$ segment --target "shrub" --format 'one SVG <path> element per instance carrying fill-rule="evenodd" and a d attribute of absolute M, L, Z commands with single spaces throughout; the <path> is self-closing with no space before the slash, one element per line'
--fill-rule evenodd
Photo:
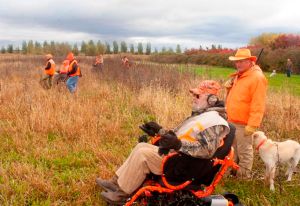
<path fill-rule="evenodd" d="M 223 49 L 222 51 L 218 50 L 200 50 L 192 49 L 187 51 L 183 54 L 159 54 L 151 55 L 150 60 L 151 61 L 162 63 L 168 63 L 191 64 L 206 65 L 226 67 L 233 67 L 233 63 L 228 60 L 228 57 L 235 54 L 234 50 L 228 50 Z M 262 54 L 258 63 L 264 71 L 271 71 L 275 69 L 280 72 L 284 72 L 287 59 L 290 58 L 292 61 L 294 66 L 293 71 L 295 73 L 300 73 L 300 59 L 298 58 L 300 55 L 300 47 L 296 47 L 281 48 L 273 50 L 269 48 L 265 48 Z M 258 56 L 262 48 L 253 46 L 249 48 L 254 56 Z"/>

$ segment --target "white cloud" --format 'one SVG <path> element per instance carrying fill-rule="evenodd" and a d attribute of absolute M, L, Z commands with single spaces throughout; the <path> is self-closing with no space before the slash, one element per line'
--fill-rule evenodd
<path fill-rule="evenodd" d="M 300 17 L 300 2 L 292 0 L 281 1 L 277 0 L 258 0 L 246 1 L 228 0 L 224 1 L 220 0 L 184 0 L 125 0 L 28 0 L 24 1 L 14 0 L 6 1 L 0 0 L 0 41 L 18 41 L 31 39 L 40 41 L 44 40 L 67 41 L 73 42 L 91 39 L 100 39 L 104 41 L 121 40 L 127 40 L 133 42 L 141 41 L 159 45 L 165 44 L 170 45 L 182 44 L 183 47 L 199 47 L 199 45 L 221 44 L 225 46 L 236 47 L 247 44 L 249 39 L 264 32 L 296 32 L 300 30 L 300 25 L 297 21 Z"/>
<path fill-rule="evenodd" d="M 43 40 L 51 41 L 49 40 L 58 41 L 68 41 L 72 40 L 72 42 L 81 41 L 87 39 L 95 39 L 98 37 L 85 33 L 81 32 L 77 32 L 69 33 L 69 32 L 52 29 L 47 28 L 40 26 L 31 27 L 30 29 L 26 28 L 19 28 L 19 27 L 6 24 L 2 24 L 0 23 L 1 30 L 0 31 L 0 36 L 2 40 L 21 42 L 23 40 L 45 41 Z"/>

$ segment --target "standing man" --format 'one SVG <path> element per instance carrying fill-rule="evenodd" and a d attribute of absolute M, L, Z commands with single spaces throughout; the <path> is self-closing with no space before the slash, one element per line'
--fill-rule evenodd
<path fill-rule="evenodd" d="M 293 64 L 291 60 L 289 59 L 287 59 L 286 70 L 287 77 L 291 77 L 292 70 Z"/>
<path fill-rule="evenodd" d="M 69 62 L 68 60 L 64 60 L 62 63 L 60 70 L 59 70 L 57 75 L 56 76 L 56 77 L 55 81 L 57 85 L 62 82 L 65 83 L 67 81 L 68 75 L 67 76 L 69 66 Z"/>
<path fill-rule="evenodd" d="M 238 49 L 235 56 L 230 56 L 229 60 L 234 62 L 237 72 L 232 75 L 232 79 L 225 83 L 225 87 L 227 88 L 226 109 L 228 117 L 228 121 L 234 124 L 236 128 L 236 137 L 233 144 L 235 149 L 235 161 L 239 164 L 240 168 L 237 173 L 237 176 L 241 178 L 247 179 L 251 178 L 251 173 L 253 162 L 252 134 L 261 124 L 265 109 L 267 81 L 262 71 L 259 66 L 255 64 L 257 59 L 256 56 L 251 56 L 251 53 L 249 49 Z"/>
<path fill-rule="evenodd" d="M 101 72 L 102 72 L 104 64 L 103 54 L 102 56 L 100 53 L 100 55 L 96 57 L 95 62 L 93 65 L 95 68 Z"/>
<path fill-rule="evenodd" d="M 125 56 L 121 59 L 122 61 L 122 66 L 126 68 L 127 69 L 129 69 L 130 65 L 129 62 L 129 58 L 128 60 L 127 56 Z"/>
<path fill-rule="evenodd" d="M 67 56 L 67 58 L 66 58 L 69 62 L 68 73 L 67 73 L 69 78 L 68 79 L 66 83 L 67 85 L 67 87 L 71 93 L 75 93 L 75 90 L 76 92 L 79 77 L 81 77 L 81 71 L 78 65 L 78 63 L 75 59 L 74 55 L 71 51 Z"/>
<path fill-rule="evenodd" d="M 53 60 L 53 56 L 51 54 L 47 54 L 46 56 L 45 54 L 46 62 L 46 67 L 44 69 L 44 74 L 40 81 L 40 84 L 46 89 L 50 89 L 52 86 L 52 82 L 53 76 L 55 73 L 55 68 L 56 66 L 54 61 Z"/>

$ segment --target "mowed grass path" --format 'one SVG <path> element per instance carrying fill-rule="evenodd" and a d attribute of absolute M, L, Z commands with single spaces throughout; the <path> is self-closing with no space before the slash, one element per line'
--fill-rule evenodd
<path fill-rule="evenodd" d="M 268 81 L 269 90 L 280 92 L 282 92 L 282 90 L 285 90 L 292 94 L 299 96 L 300 96 L 300 75 L 292 75 L 289 79 L 286 75 L 282 73 L 277 73 L 275 76 L 271 77 L 270 76 L 271 73 L 267 72 L 264 72 L 266 77 Z M 235 72 L 236 70 L 232 68 L 211 67 L 197 67 L 195 71 L 198 75 L 208 76 L 210 78 L 214 79 L 216 78 L 225 80 L 228 79 L 229 75 Z"/>

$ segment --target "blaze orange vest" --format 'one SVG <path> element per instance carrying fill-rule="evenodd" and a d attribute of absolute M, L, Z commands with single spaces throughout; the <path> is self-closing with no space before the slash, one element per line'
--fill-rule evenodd
<path fill-rule="evenodd" d="M 55 66 L 56 68 L 55 63 L 53 60 L 54 59 L 49 59 L 46 63 L 46 67 L 47 66 L 49 62 L 51 65 L 50 69 L 46 70 L 45 69 L 45 73 L 48 75 L 52 75 L 50 76 L 54 75 L 55 71 Z"/>
<path fill-rule="evenodd" d="M 80 76 L 81 72 L 79 66 L 78 67 L 76 73 L 68 75 L 71 77 L 76 76 Z M 68 70 L 68 72 L 71 72 L 74 64 L 75 62 L 78 66 L 78 64 L 76 60 L 73 60 L 70 64 Z"/>
<path fill-rule="evenodd" d="M 103 57 L 97 57 L 95 63 L 96 64 L 102 64 L 103 62 Z"/>

